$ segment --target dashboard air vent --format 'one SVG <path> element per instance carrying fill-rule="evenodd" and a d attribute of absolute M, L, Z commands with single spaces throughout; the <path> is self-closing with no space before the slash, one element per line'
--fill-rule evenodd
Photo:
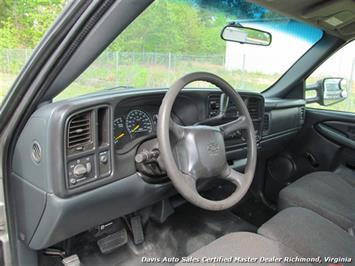
<path fill-rule="evenodd" d="M 304 123 L 305 119 L 305 109 L 306 108 L 302 107 L 300 109 L 300 120 L 302 124 Z"/>
<path fill-rule="evenodd" d="M 87 112 L 76 115 L 70 119 L 68 129 L 68 148 L 72 148 L 77 146 L 81 146 L 87 143 L 91 142 L 91 127 L 90 118 L 91 112 Z"/>
<path fill-rule="evenodd" d="M 248 102 L 247 103 L 247 107 L 249 112 L 252 119 L 258 119 L 259 117 L 259 100 L 255 98 L 249 98 Z"/>
<path fill-rule="evenodd" d="M 268 113 L 265 113 L 263 119 L 263 131 L 268 131 L 269 129 L 270 118 Z"/>

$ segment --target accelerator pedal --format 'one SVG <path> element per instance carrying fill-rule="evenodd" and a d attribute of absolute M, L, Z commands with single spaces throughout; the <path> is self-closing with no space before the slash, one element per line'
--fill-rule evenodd
<path fill-rule="evenodd" d="M 135 215 L 135 216 L 130 217 L 130 222 L 133 238 L 133 240 L 134 244 L 138 245 L 143 243 L 145 238 L 144 237 L 143 227 L 142 223 L 141 218 L 139 215 Z"/>

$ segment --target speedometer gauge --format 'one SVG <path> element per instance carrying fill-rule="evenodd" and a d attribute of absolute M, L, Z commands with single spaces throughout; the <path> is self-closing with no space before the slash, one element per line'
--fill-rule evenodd
<path fill-rule="evenodd" d="M 135 109 L 129 112 L 126 118 L 126 128 L 129 133 L 132 137 L 137 137 L 135 136 L 145 134 L 147 133 L 151 133 L 153 129 L 152 122 L 148 114 L 143 111 Z"/>

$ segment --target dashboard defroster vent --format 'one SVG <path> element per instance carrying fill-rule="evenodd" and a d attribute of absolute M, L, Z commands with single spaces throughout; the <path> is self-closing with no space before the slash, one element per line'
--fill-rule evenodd
<path fill-rule="evenodd" d="M 87 112 L 76 115 L 70 119 L 68 127 L 68 149 L 79 146 L 83 146 L 83 145 L 91 142 L 92 140 L 91 123 L 91 112 L 89 112 L 91 111 Z"/>

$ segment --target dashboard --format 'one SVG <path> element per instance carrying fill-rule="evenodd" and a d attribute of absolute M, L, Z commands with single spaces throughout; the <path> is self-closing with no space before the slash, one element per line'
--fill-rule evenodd
<path fill-rule="evenodd" d="M 155 182 L 164 181 L 164 171 L 158 164 L 145 166 L 137 163 L 135 157 L 142 149 L 146 141 L 150 140 L 157 145 L 156 134 L 159 108 L 164 95 L 160 93 L 155 95 L 137 95 L 123 99 L 117 98 L 97 105 L 72 114 L 66 122 L 66 127 L 64 131 L 66 146 L 66 166 L 65 175 L 67 176 L 65 184 L 61 192 L 64 197 L 78 193 L 131 175 L 137 172 Z M 185 91 L 177 99 L 172 112 L 172 119 L 179 124 L 187 126 L 205 121 L 219 114 L 221 93 L 212 91 L 207 92 L 199 91 Z M 242 97 L 252 117 L 258 142 L 260 140 L 262 121 L 264 113 L 264 102 L 261 95 L 253 93 L 242 93 Z M 242 132 L 237 132 L 225 140 L 227 150 L 245 147 L 245 139 Z M 224 119 L 220 120 L 219 124 L 227 123 L 239 117 L 239 108 L 230 102 Z"/>
<path fill-rule="evenodd" d="M 118 105 L 114 111 L 114 115 L 112 124 L 113 136 L 112 142 L 117 153 L 125 153 L 134 147 L 137 143 L 156 136 L 157 123 L 158 119 L 158 115 L 161 99 L 136 99 L 132 98 L 127 103 Z M 255 126 L 258 139 L 263 115 L 263 106 L 262 97 L 256 94 L 254 95 L 243 95 L 245 104 L 248 106 Z M 220 106 L 220 93 L 210 93 L 207 98 L 205 110 L 207 111 L 206 115 L 204 119 L 213 117 L 218 115 Z M 238 118 L 239 114 L 239 110 L 231 101 L 228 106 L 225 119 L 219 122 L 221 123 L 225 123 Z M 192 124 L 190 120 L 185 122 L 177 116 L 173 110 L 172 119 L 176 122 L 183 125 Z M 230 139 L 228 139 L 226 143 L 230 144 Z M 177 101 L 184 101 L 181 98 Z M 234 134 L 234 143 L 236 138 Z M 200 121 L 193 121 L 196 123 Z"/>
<path fill-rule="evenodd" d="M 167 89 L 114 89 L 95 93 L 73 99 L 42 105 L 31 117 L 22 131 L 15 147 L 12 163 L 11 185 L 13 192 L 22 191 L 24 196 L 16 202 L 16 212 L 21 222 L 18 226 L 18 230 L 23 237 L 22 241 L 32 249 L 42 249 L 92 227 L 143 208 L 175 195 L 177 192 L 162 171 L 156 176 L 146 174 L 136 161 L 136 155 L 147 145 L 152 145 L 158 149 L 156 135 L 158 110 Z M 294 101 L 265 100 L 260 93 L 240 92 L 252 118 L 256 134 L 259 152 L 264 156 L 272 156 L 277 150 L 281 143 L 285 143 L 297 133 L 304 121 L 304 102 Z M 185 89 L 176 99 L 172 112 L 172 118 L 178 123 L 187 127 L 218 115 L 221 93 L 218 89 Z M 246 159 L 246 143 L 241 130 L 225 140 L 227 161 L 232 165 Z M 238 118 L 239 114 L 238 107 L 230 103 L 223 123 Z"/>

